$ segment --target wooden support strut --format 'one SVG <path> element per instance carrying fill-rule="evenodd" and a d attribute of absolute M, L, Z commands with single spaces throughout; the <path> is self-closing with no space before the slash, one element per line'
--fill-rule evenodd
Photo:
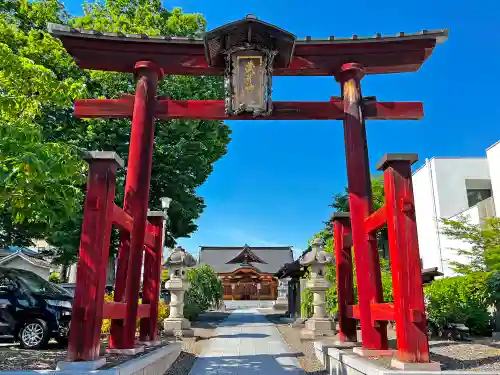
<path fill-rule="evenodd" d="M 140 334 L 139 339 L 141 342 L 152 341 L 157 341 L 158 331 L 157 327 L 158 321 L 158 306 L 161 282 L 162 252 L 163 241 L 162 243 L 164 213 L 161 211 L 153 211 L 148 214 L 148 219 L 153 223 L 148 229 L 154 236 L 154 240 L 153 246 L 148 246 L 145 253 L 144 266 L 142 304 L 147 303 L 150 307 L 150 314 L 140 321 Z"/>
<path fill-rule="evenodd" d="M 349 307 L 354 303 L 355 299 L 353 281 L 353 273 L 351 247 L 352 243 L 349 213 L 336 212 L 333 216 L 334 226 L 334 241 L 336 265 L 336 272 L 338 304 L 339 332 L 339 340 L 343 342 L 357 342 L 356 324 L 355 317 L 349 314 Z"/>
<path fill-rule="evenodd" d="M 429 362 L 429 350 L 423 291 L 414 204 L 412 181 L 411 165 L 417 160 L 417 154 L 386 154 L 376 168 L 384 171 L 384 188 L 386 203 L 389 245 L 391 264 L 398 350 L 397 356 L 400 361 L 407 362 Z"/>
<path fill-rule="evenodd" d="M 372 234 L 381 229 L 385 226 L 387 221 L 386 214 L 386 209 L 385 205 L 384 205 L 365 219 L 365 226 L 367 234 Z"/>
<path fill-rule="evenodd" d="M 77 270 L 77 276 L 68 349 L 68 361 L 91 361 L 99 359 L 100 343 L 100 332 L 102 323 L 106 276 L 111 231 L 117 168 L 123 165 L 123 161 L 112 152 L 90 152 L 86 158 L 89 163 L 89 170 L 87 184 L 87 190 L 84 205 L 84 217 L 82 227 Z"/>
<path fill-rule="evenodd" d="M 230 116 L 225 113 L 224 101 L 210 100 L 172 100 L 157 98 L 155 106 L 155 118 L 164 120 L 173 119 L 229 120 L 227 119 L 244 120 L 344 120 L 343 101 L 334 99 L 324 102 L 273 102 L 273 111 L 272 115 L 254 117 L 250 114 L 242 114 L 235 116 Z M 92 99 L 76 100 L 75 105 L 74 115 L 79 118 L 132 118 L 135 98 L 131 95 L 123 95 L 121 99 Z M 371 120 L 417 120 L 423 118 L 423 104 L 419 102 L 378 102 L 370 99 L 363 104 L 364 115 Z"/>

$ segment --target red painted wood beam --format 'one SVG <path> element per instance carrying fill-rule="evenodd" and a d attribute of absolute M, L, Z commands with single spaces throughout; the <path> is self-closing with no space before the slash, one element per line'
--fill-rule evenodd
<path fill-rule="evenodd" d="M 384 321 L 395 320 L 396 317 L 395 312 L 395 308 L 393 303 L 372 303 L 371 306 L 371 315 L 373 320 L 376 321 Z"/>
<path fill-rule="evenodd" d="M 273 102 L 274 110 L 270 116 L 264 116 L 254 117 L 250 114 L 243 114 L 235 116 L 228 116 L 225 112 L 224 101 L 208 100 L 157 100 L 155 118 L 164 120 L 175 119 L 225 120 L 340 120 L 344 119 L 343 101 L 335 100 L 323 102 Z M 120 99 L 84 99 L 75 101 L 74 115 L 79 118 L 132 118 L 134 102 L 133 98 L 124 97 Z M 365 118 L 372 120 L 417 120 L 423 118 L 423 104 L 419 102 L 380 102 L 372 101 L 366 103 L 364 107 Z"/>
<path fill-rule="evenodd" d="M 103 309 L 103 319 L 125 319 L 126 313 L 127 303 L 123 302 L 105 302 Z M 150 316 L 150 304 L 138 304 L 138 314 L 137 318 L 145 318 Z"/>
<path fill-rule="evenodd" d="M 384 321 L 395 320 L 395 308 L 393 303 L 372 303 L 370 306 L 371 312 L 371 316 L 374 321 Z M 355 319 L 360 319 L 360 313 L 358 305 L 349 305 L 347 308 L 347 317 Z M 419 319 L 418 317 L 419 313 L 415 311 L 415 319 Z"/>
<path fill-rule="evenodd" d="M 356 319 L 360 319 L 360 315 L 359 306 L 357 305 L 349 305 L 347 308 L 347 316 L 350 318 Z"/>
<path fill-rule="evenodd" d="M 386 213 L 386 209 L 385 205 L 384 205 L 365 219 L 365 227 L 366 231 L 368 234 L 373 233 L 383 228 L 386 224 L 387 220 Z"/>
<path fill-rule="evenodd" d="M 123 209 L 119 207 L 115 203 L 113 210 L 113 224 L 122 230 L 124 230 L 130 233 L 132 229 L 133 225 L 133 220 Z M 144 240 L 145 246 L 149 247 L 154 248 L 155 241 L 155 237 L 152 229 L 151 229 L 145 233 L 145 238 Z M 148 222 L 147 225 L 147 229 L 152 227 L 152 224 Z"/>

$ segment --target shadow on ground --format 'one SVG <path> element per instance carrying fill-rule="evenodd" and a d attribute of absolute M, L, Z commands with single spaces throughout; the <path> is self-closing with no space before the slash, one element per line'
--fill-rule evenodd
<path fill-rule="evenodd" d="M 240 375 L 253 374 L 257 373 L 278 375 L 285 374 L 305 374 L 302 368 L 296 366 L 296 353 L 278 353 L 280 354 L 266 355 L 228 356 L 206 357 L 198 358 L 191 371 L 192 375 L 231 375 L 236 374 Z"/>

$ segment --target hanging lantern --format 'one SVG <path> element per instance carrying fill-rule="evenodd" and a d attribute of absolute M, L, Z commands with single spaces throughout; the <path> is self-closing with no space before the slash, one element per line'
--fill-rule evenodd
<path fill-rule="evenodd" d="M 230 115 L 236 115 L 247 112 L 251 113 L 255 116 L 268 115 L 272 113 L 272 102 L 271 97 L 273 68 L 288 67 L 290 62 L 295 41 L 295 36 L 274 26 L 258 20 L 250 14 L 244 20 L 231 23 L 218 28 L 205 35 L 205 52 L 209 66 L 223 68 L 224 72 L 225 103 L 226 113 Z"/>

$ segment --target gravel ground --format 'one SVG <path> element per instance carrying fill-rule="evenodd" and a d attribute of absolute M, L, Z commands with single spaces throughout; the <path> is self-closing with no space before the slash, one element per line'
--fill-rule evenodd
<path fill-rule="evenodd" d="M 57 362 L 65 360 L 67 355 L 67 348 L 62 348 L 55 342 L 49 344 L 48 349 L 38 350 L 25 350 L 20 348 L 19 345 L 8 340 L 4 340 L 0 342 L 0 370 L 46 370 L 55 369 Z M 186 375 L 192 366 L 197 355 L 201 352 L 204 341 L 210 337 L 218 322 L 227 317 L 228 313 L 211 312 L 201 315 L 198 322 L 193 323 L 193 328 L 195 332 L 195 338 L 187 338 L 183 340 L 183 351 L 172 367 L 166 374 L 171 375 L 181 374 Z M 155 347 L 148 348 L 142 353 L 140 353 L 135 356 L 128 356 L 104 353 L 108 343 L 103 342 L 101 351 L 102 355 L 106 357 L 106 364 L 102 369 L 111 368 L 127 360 L 144 355 L 155 349 Z M 167 344 L 170 341 L 164 337 L 159 337 Z"/>
<path fill-rule="evenodd" d="M 58 362 L 66 360 L 67 354 L 67 348 L 61 348 L 56 342 L 51 342 L 46 349 L 40 350 L 28 350 L 20 348 L 18 344 L 10 342 L 5 342 L 0 345 L 0 370 L 54 370 Z M 100 354 L 106 358 L 106 365 L 100 369 L 108 369 L 118 365 L 129 359 L 139 357 L 149 353 L 158 347 L 153 347 L 145 348 L 144 352 L 138 354 L 134 356 L 121 355 L 117 354 L 110 354 L 105 352 L 107 344 L 103 343 Z"/>
<path fill-rule="evenodd" d="M 441 363 L 441 369 L 444 371 L 466 371 L 500 372 L 500 343 L 487 338 L 473 340 L 472 342 L 444 341 L 430 340 L 430 354 L 431 360 Z M 390 368 L 391 357 L 382 357 L 380 358 L 368 358 L 372 361 L 387 368 Z"/>
<path fill-rule="evenodd" d="M 23 370 L 25 369 L 36 370 L 55 369 L 57 362 L 64 360 L 66 357 L 67 352 L 65 348 L 61 348 L 57 343 L 49 343 L 49 347 L 44 350 L 25 350 L 20 348 L 19 345 L 5 340 L 1 343 L 0 352 L 0 370 Z"/>

